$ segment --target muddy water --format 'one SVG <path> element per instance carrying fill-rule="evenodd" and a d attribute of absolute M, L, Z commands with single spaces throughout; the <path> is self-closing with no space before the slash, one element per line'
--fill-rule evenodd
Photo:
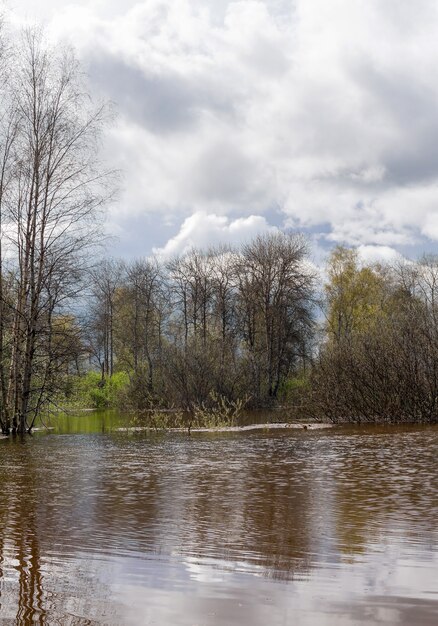
<path fill-rule="evenodd" d="M 438 428 L 383 429 L 270 432 L 155 436 L 128 433 L 54 434 L 37 436 L 21 441 L 0 441 L 0 624 L 112 624 L 131 625 L 249 625 L 438 624 Z"/>

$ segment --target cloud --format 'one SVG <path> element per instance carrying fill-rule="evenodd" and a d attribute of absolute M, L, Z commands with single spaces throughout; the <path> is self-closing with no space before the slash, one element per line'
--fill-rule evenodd
<path fill-rule="evenodd" d="M 373 246 L 420 246 L 427 241 L 438 242 L 438 39 L 438 6 L 431 0 L 387 0 L 331 0 L 234 0 L 134 0 L 101 2 L 97 0 L 43 0 L 37 5 L 48 21 L 52 37 L 73 41 L 87 69 L 96 95 L 111 98 L 119 106 L 119 121 L 107 135 L 106 152 L 125 173 L 125 185 L 118 207 L 111 210 L 111 223 L 161 211 L 163 221 L 177 223 L 205 212 L 216 218 L 227 216 L 266 216 L 273 206 L 282 210 L 284 224 L 320 232 L 325 242 Z M 35 11 L 35 4 L 29 0 L 14 1 L 21 15 Z"/>
<path fill-rule="evenodd" d="M 366 264 L 370 263 L 379 262 L 384 263 L 399 260 L 403 258 L 401 254 L 393 248 L 386 246 L 362 245 L 358 247 L 359 256 Z"/>
<path fill-rule="evenodd" d="M 226 217 L 200 211 L 185 219 L 177 235 L 173 237 L 161 248 L 154 248 L 153 252 L 158 255 L 167 257 L 182 254 L 193 247 L 202 248 L 222 244 L 237 244 L 251 239 L 259 233 L 277 230 L 267 223 L 264 217 L 252 215 L 245 218 L 230 219 Z"/>

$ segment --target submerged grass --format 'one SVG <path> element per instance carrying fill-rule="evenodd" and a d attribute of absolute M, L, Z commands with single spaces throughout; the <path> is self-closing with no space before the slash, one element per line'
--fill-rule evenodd
<path fill-rule="evenodd" d="M 190 433 L 192 429 L 205 428 L 212 429 L 224 427 L 236 426 L 248 400 L 242 399 L 234 401 L 230 400 L 223 396 L 212 392 L 210 395 L 208 403 L 193 404 L 191 411 L 171 410 L 160 408 L 152 408 L 146 411 L 134 415 L 131 420 L 131 427 L 145 427 L 157 430 L 181 429 L 186 430 Z"/>

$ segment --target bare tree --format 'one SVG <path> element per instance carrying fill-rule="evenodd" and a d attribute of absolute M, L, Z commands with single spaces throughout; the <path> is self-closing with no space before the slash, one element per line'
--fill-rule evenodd
<path fill-rule="evenodd" d="M 5 433 L 8 429 L 9 421 L 7 403 L 7 375 L 5 369 L 6 352 L 5 339 L 5 324 L 9 318 L 8 299 L 5 288 L 6 272 L 4 264 L 4 241 L 5 211 L 11 191 L 16 163 L 15 145 L 18 129 L 18 114 L 14 105 L 9 88 L 7 66 L 6 68 L 7 55 L 0 24 L 0 83 L 2 87 L 0 95 L 5 105 L 0 111 L 0 395 L 0 427 Z"/>
<path fill-rule="evenodd" d="M 94 273 L 94 298 L 89 319 L 94 324 L 98 359 L 102 363 L 104 374 L 111 373 L 112 354 L 117 368 L 128 373 L 130 381 L 129 392 L 123 396 L 124 403 L 136 408 L 148 408 L 153 404 L 190 410 L 197 406 L 221 401 L 234 403 L 251 397 L 253 405 L 259 406 L 275 402 L 282 382 L 299 371 L 309 352 L 309 338 L 313 329 L 313 275 L 305 263 L 306 241 L 296 235 L 278 234 L 258 238 L 239 250 L 222 247 L 205 251 L 193 249 L 180 257 L 167 262 L 152 258 L 133 262 L 120 274 L 120 264 L 114 261 L 101 264 Z"/>
<path fill-rule="evenodd" d="M 114 333 L 117 297 L 118 290 L 122 288 L 125 271 L 125 266 L 123 262 L 111 259 L 101 261 L 91 272 L 92 286 L 92 310 L 88 322 L 92 330 L 94 349 L 94 353 L 98 358 L 101 367 L 102 377 L 112 376 L 114 372 L 115 350 L 115 340 Z"/>
<path fill-rule="evenodd" d="M 211 255 L 195 249 L 193 249 L 183 256 L 170 261 L 167 266 L 174 303 L 183 313 L 184 343 L 187 348 L 190 336 L 201 339 L 204 346 L 206 345 L 209 316 L 212 302 L 212 270 Z"/>
<path fill-rule="evenodd" d="M 103 171 L 96 155 L 100 130 L 107 114 L 104 106 L 95 108 L 83 86 L 79 67 L 71 51 L 50 49 L 45 42 L 42 33 L 35 29 L 27 29 L 13 54 L 14 71 L 10 77 L 9 92 L 1 143 L 4 175 L 9 177 L 7 194 L 2 193 L 2 242 L 16 271 L 15 293 L 8 372 L 2 375 L 7 387 L 2 406 L 5 431 L 24 432 L 32 427 L 46 390 L 46 383 L 52 360 L 52 333 L 54 321 L 65 305 L 80 289 L 80 280 L 86 253 L 96 238 L 96 213 L 102 205 L 107 194 L 108 173 Z"/>
<path fill-rule="evenodd" d="M 312 331 L 312 294 L 314 286 L 314 275 L 304 263 L 307 253 L 307 245 L 305 239 L 300 236 L 283 233 L 276 233 L 257 237 L 254 241 L 244 246 L 237 262 L 238 292 L 241 328 L 248 354 L 253 378 L 253 388 L 260 403 L 265 396 L 276 399 L 281 380 L 290 373 L 300 359 L 305 356 L 307 337 Z"/>
<path fill-rule="evenodd" d="M 163 339 L 164 322 L 167 314 L 167 292 L 162 269 L 155 258 L 134 261 L 127 269 L 127 279 L 124 287 L 121 291 L 118 321 L 120 327 L 119 338 L 119 345 L 125 356 L 124 365 L 133 370 L 134 374 L 142 379 L 146 375 L 145 383 L 149 394 L 154 390 L 154 375 L 160 364 Z"/>

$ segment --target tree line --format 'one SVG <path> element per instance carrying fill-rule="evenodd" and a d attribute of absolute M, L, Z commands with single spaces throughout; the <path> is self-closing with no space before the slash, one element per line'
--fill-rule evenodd
<path fill-rule="evenodd" d="M 378 423 L 418 422 L 429 423 L 438 421 L 438 257 L 428 256 L 416 262 L 401 259 L 393 263 L 364 263 L 355 249 L 338 246 L 328 255 L 324 281 L 309 261 L 307 241 L 299 234 L 278 233 L 260 236 L 236 249 L 224 247 L 207 251 L 194 250 L 169 261 L 150 259 L 129 263 L 104 261 L 93 273 L 91 304 L 85 322 L 92 352 L 105 380 L 118 368 L 130 374 L 126 405 L 135 408 L 178 406 L 188 411 L 221 397 L 231 401 L 244 398 L 249 407 L 270 407 L 288 404 L 297 415 L 335 422 Z"/>
<path fill-rule="evenodd" d="M 194 405 L 207 404 L 216 396 L 232 401 L 245 398 L 249 406 L 266 406 L 275 403 L 286 380 L 309 362 L 313 332 L 314 290 L 315 274 L 306 262 L 308 242 L 301 236 L 281 232 L 258 237 L 236 249 L 224 247 L 203 251 L 194 249 L 179 257 L 167 260 L 152 258 L 127 263 L 105 260 L 92 271 L 90 304 L 82 321 L 88 340 L 89 351 L 102 374 L 102 383 L 118 369 L 129 373 L 130 383 L 127 404 L 139 409 L 151 406 L 178 407 L 190 412 Z"/>

